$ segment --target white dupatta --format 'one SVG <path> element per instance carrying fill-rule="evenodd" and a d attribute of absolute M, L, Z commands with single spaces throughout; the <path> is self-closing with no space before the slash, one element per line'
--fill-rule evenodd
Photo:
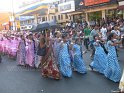
<path fill-rule="evenodd" d="M 120 81 L 119 88 L 121 91 L 122 92 L 124 92 L 124 71 L 123 69 L 123 73 Z"/>

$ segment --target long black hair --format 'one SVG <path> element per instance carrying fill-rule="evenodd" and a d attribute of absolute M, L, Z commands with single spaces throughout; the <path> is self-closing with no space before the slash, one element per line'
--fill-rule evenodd
<path fill-rule="evenodd" d="M 67 36 L 67 34 L 65 33 L 62 34 L 62 39 L 66 38 Z"/>
<path fill-rule="evenodd" d="M 36 53 L 36 50 L 35 41 L 33 37 L 33 34 L 32 33 L 28 35 L 30 36 L 28 37 L 32 36 L 32 39 L 34 47 L 34 53 Z"/>
<path fill-rule="evenodd" d="M 20 38 L 23 40 L 24 40 L 24 42 L 24 43 L 26 47 L 26 43 L 25 39 L 23 39 L 22 39 L 23 35 L 20 35 Z"/>
<path fill-rule="evenodd" d="M 114 33 L 110 33 L 108 37 L 108 41 L 111 40 L 114 35 Z"/>
<path fill-rule="evenodd" d="M 57 36 L 57 32 L 55 32 L 54 35 L 55 39 Z"/>

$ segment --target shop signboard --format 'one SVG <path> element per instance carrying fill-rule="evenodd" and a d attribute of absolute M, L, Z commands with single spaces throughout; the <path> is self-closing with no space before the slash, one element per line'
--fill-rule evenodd
<path fill-rule="evenodd" d="M 20 16 L 19 19 L 20 21 L 31 20 L 29 19 L 34 19 L 34 16 Z"/>
<path fill-rule="evenodd" d="M 66 2 L 58 5 L 58 9 L 60 13 L 66 13 L 75 11 L 75 1 L 68 1 L 70 2 Z"/>
<path fill-rule="evenodd" d="M 48 14 L 52 14 L 56 13 L 57 9 L 58 9 L 58 5 L 56 4 L 50 4 L 48 7 Z"/>
<path fill-rule="evenodd" d="M 110 2 L 110 0 L 84 0 L 85 4 L 85 6 L 87 6 L 99 4 L 103 3 Z"/>
<path fill-rule="evenodd" d="M 120 6 L 124 5 L 124 1 L 120 1 L 119 3 L 119 7 Z"/>

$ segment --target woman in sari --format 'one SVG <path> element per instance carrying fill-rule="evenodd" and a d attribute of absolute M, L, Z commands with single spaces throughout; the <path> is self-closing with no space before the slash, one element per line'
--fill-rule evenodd
<path fill-rule="evenodd" d="M 35 63 L 35 55 L 34 57 L 35 53 L 34 55 L 35 47 L 32 34 L 31 33 L 28 37 L 27 44 L 26 57 L 26 64 L 30 66 L 30 67 L 34 67 Z"/>
<path fill-rule="evenodd" d="M 45 56 L 42 57 L 41 66 L 41 73 L 43 77 L 48 77 L 56 79 L 60 79 L 60 73 L 58 69 L 57 64 L 55 62 L 53 55 L 52 41 L 50 38 L 46 38 L 46 42 L 47 40 L 46 45 L 46 52 Z"/>
<path fill-rule="evenodd" d="M 104 75 L 109 79 L 115 82 L 119 82 L 121 78 L 121 70 L 120 66 L 118 62 L 117 53 L 116 55 L 116 50 L 115 46 L 117 46 L 117 44 L 121 43 L 119 42 L 115 42 L 116 38 L 115 40 L 116 36 L 114 33 L 111 33 L 108 37 L 107 47 L 108 49 L 108 55 L 107 56 L 108 64 L 105 70 L 104 71 Z"/>
<path fill-rule="evenodd" d="M 63 41 L 61 41 L 60 51 L 59 56 L 60 70 L 63 76 L 66 77 L 72 77 L 72 72 L 71 65 L 71 61 L 69 53 L 69 45 L 67 43 L 67 34 L 63 34 L 62 37 Z"/>
<path fill-rule="evenodd" d="M 54 36 L 55 35 L 53 47 L 53 49 L 55 60 L 55 61 L 57 64 L 58 66 L 59 64 L 59 58 L 58 60 L 59 56 L 60 47 L 61 41 L 61 37 L 60 39 L 61 33 L 59 32 L 55 32 Z"/>
<path fill-rule="evenodd" d="M 25 65 L 26 61 L 26 51 L 25 47 L 26 47 L 25 39 L 23 35 L 21 35 L 21 39 L 18 47 L 17 57 L 18 65 L 22 65 L 21 66 Z"/>
<path fill-rule="evenodd" d="M 40 39 L 40 41 L 37 47 L 37 58 L 36 56 L 37 59 L 35 63 L 36 68 L 39 68 L 41 63 L 42 57 L 46 55 L 46 49 L 45 38 L 42 36 Z"/>
<path fill-rule="evenodd" d="M 82 56 L 82 51 L 79 37 L 78 39 L 75 40 L 75 44 L 73 46 L 74 60 L 74 70 L 82 74 L 86 74 L 86 66 Z"/>

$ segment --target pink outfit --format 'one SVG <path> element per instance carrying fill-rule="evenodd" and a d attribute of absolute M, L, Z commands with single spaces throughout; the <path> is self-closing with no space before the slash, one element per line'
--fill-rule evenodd
<path fill-rule="evenodd" d="M 19 41 L 15 40 L 11 40 L 10 48 L 9 53 L 11 56 L 16 57 L 17 49 L 18 47 L 17 42 Z"/>
<path fill-rule="evenodd" d="M 29 40 L 27 40 L 26 49 L 26 64 L 27 64 L 32 67 L 34 67 L 35 59 L 34 55 L 35 57 L 34 52 L 34 42 Z"/>
<path fill-rule="evenodd" d="M 7 39 L 4 41 L 4 53 L 7 54 L 8 54 L 9 46 L 10 41 Z"/>

